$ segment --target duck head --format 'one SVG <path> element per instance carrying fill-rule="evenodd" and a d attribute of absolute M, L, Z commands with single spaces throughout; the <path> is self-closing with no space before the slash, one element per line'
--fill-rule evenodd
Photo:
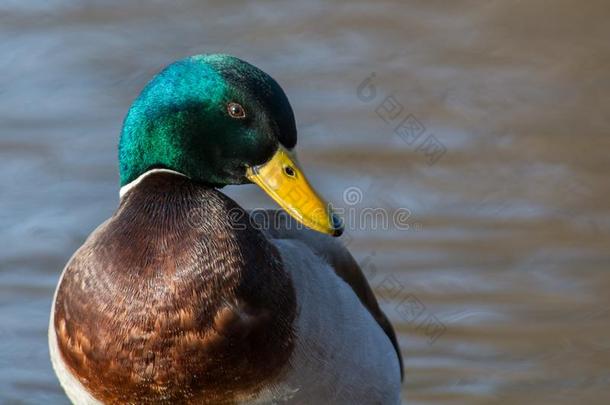
<path fill-rule="evenodd" d="M 166 68 L 150 81 L 130 108 L 124 122 L 119 148 L 121 186 L 126 186 L 148 171 L 157 168 L 168 169 L 182 174 L 195 182 L 215 187 L 253 182 L 258 185 L 292 216 L 306 226 L 318 231 L 336 236 L 342 233 L 343 225 L 328 203 L 318 195 L 308 182 L 297 160 L 294 148 L 297 142 L 297 133 L 293 111 L 284 92 L 274 79 L 249 63 L 229 55 L 198 55 L 175 62 Z"/>

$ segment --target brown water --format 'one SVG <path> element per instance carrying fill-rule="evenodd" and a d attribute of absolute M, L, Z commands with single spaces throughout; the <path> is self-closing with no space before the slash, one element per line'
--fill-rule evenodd
<path fill-rule="evenodd" d="M 314 1 L 295 4 L 216 2 L 205 6 L 196 1 L 158 2 L 37 0 L 26 2 L 11 0 L 0 3 L 0 378 L 0 404 L 66 404 L 47 357 L 46 328 L 52 293 L 63 265 L 88 234 L 115 209 L 118 199 L 116 144 L 124 114 L 141 87 L 159 68 L 180 57 L 203 52 L 225 52 L 237 55 L 265 69 L 283 85 L 293 104 L 299 124 L 301 160 L 320 190 L 357 220 L 365 207 L 407 217 L 408 231 L 393 222 L 384 230 L 369 223 L 350 223 L 346 241 L 362 265 L 399 333 L 407 369 L 404 393 L 412 404 L 610 404 L 610 184 L 606 178 L 610 167 L 610 8 L 605 1 L 470 1 L 350 2 L 343 6 Z M 248 207 L 273 205 L 253 186 L 230 188 L 227 193 Z M 418 121 L 402 137 L 393 130 L 409 114 Z M 373 72 L 374 91 L 359 84 Z M 395 106 L 390 120 L 378 106 L 385 100 L 384 107 Z"/>

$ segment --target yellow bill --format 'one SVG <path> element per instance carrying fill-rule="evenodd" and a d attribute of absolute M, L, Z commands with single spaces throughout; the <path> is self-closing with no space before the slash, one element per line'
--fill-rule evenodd
<path fill-rule="evenodd" d="M 333 211 L 330 205 L 316 193 L 307 180 L 298 164 L 295 155 L 280 145 L 278 150 L 269 161 L 261 165 L 248 168 L 246 175 L 248 179 L 259 186 L 294 218 L 306 226 L 317 231 L 339 237 L 343 231 L 343 224 L 341 220 Z"/>

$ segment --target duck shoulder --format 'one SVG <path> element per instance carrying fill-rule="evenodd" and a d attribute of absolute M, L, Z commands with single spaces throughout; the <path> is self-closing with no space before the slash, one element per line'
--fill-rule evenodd
<path fill-rule="evenodd" d="M 291 239 L 300 241 L 310 248 L 315 254 L 325 260 L 340 278 L 351 288 L 362 304 L 371 314 L 390 340 L 396 352 L 400 365 L 401 379 L 404 373 L 402 356 L 395 332 L 392 325 L 380 307 L 372 290 L 360 267 L 347 248 L 337 239 L 321 233 L 304 228 L 285 212 L 280 210 L 256 210 L 249 212 L 252 222 L 260 229 L 264 231 L 269 239 Z"/>

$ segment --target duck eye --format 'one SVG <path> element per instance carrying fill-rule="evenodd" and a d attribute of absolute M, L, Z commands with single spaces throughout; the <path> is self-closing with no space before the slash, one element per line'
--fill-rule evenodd
<path fill-rule="evenodd" d="M 245 110 L 240 104 L 233 102 L 232 102 L 227 105 L 227 109 L 228 113 L 232 118 L 241 119 L 245 118 L 246 115 Z"/>
<path fill-rule="evenodd" d="M 284 169 L 285 174 L 291 177 L 295 177 L 296 174 L 294 168 L 290 166 L 285 166 Z"/>

